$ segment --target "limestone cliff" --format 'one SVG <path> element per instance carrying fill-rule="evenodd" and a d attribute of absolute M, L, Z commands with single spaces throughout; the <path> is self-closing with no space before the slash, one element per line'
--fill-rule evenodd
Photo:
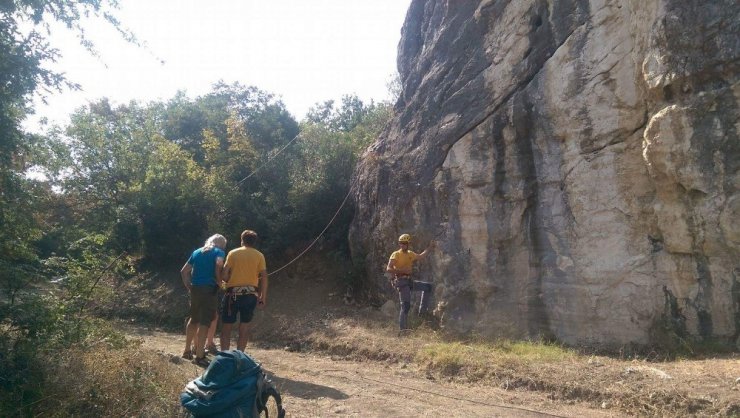
<path fill-rule="evenodd" d="M 403 29 L 397 60 L 403 88 L 395 117 L 382 136 L 366 151 L 356 174 L 355 193 L 357 209 L 350 236 L 354 256 L 365 260 L 369 279 L 390 297 L 392 293 L 382 272 L 399 233 L 412 233 L 417 250 L 436 236 L 438 246 L 418 275 L 435 283 L 436 300 L 446 306 L 442 323 L 459 332 L 516 337 L 552 336 L 569 343 L 648 343 L 656 329 L 668 327 L 677 334 L 737 340 L 740 335 L 740 157 L 739 124 L 740 3 L 735 0 L 520 0 L 514 1 L 412 0 Z"/>

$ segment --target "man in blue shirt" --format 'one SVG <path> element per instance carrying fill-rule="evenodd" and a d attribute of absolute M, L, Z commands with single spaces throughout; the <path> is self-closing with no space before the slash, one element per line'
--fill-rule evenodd
<path fill-rule="evenodd" d="M 202 366 L 208 366 L 205 357 L 205 342 L 209 326 L 218 307 L 217 291 L 223 279 L 222 274 L 225 256 L 224 250 L 226 246 L 226 240 L 222 235 L 216 234 L 207 239 L 203 247 L 195 250 L 182 268 L 181 273 L 182 280 L 190 295 L 190 318 L 186 330 L 186 343 L 183 358 L 192 359 L 193 355 L 190 348 L 194 338 L 196 350 L 194 362 Z"/>

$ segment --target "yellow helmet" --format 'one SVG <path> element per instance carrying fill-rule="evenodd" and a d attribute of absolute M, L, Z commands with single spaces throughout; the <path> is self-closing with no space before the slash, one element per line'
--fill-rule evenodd
<path fill-rule="evenodd" d="M 411 240 L 411 236 L 408 234 L 403 234 L 398 238 L 398 242 L 401 243 L 409 243 Z"/>

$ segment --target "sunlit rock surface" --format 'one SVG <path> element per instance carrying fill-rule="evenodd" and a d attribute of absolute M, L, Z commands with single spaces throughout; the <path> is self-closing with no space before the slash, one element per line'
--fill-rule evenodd
<path fill-rule="evenodd" d="M 439 246 L 418 271 L 418 277 L 435 283 L 436 301 L 444 305 L 443 325 L 449 329 L 482 336 L 553 337 L 568 343 L 620 344 L 647 343 L 666 330 L 680 336 L 715 337 L 736 341 L 740 335 L 740 157 L 739 124 L 740 3 L 734 0 L 470 1 L 412 1 L 404 26 L 397 59 L 403 87 L 394 121 L 364 155 L 355 178 L 356 216 L 350 232 L 354 258 L 363 260 L 372 285 L 389 297 L 394 296 L 382 272 L 399 233 L 412 233 L 419 252 L 435 236 Z"/>

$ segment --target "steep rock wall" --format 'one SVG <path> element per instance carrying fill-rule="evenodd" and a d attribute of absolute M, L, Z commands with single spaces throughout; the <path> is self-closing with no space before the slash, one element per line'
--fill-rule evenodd
<path fill-rule="evenodd" d="M 460 332 L 515 337 L 553 336 L 568 343 L 649 343 L 657 328 L 668 327 L 677 334 L 737 340 L 740 335 L 740 148 L 738 119 L 740 36 L 740 3 L 733 0 L 613 0 L 411 1 L 397 55 L 403 90 L 396 107 L 397 115 L 381 137 L 366 152 L 356 174 L 356 215 L 349 233 L 354 257 L 365 260 L 369 280 L 390 297 L 392 293 L 382 272 L 399 233 L 411 232 L 419 248 L 435 237 L 439 245 L 418 275 L 435 283 L 435 299 L 445 306 L 442 325 Z"/>

